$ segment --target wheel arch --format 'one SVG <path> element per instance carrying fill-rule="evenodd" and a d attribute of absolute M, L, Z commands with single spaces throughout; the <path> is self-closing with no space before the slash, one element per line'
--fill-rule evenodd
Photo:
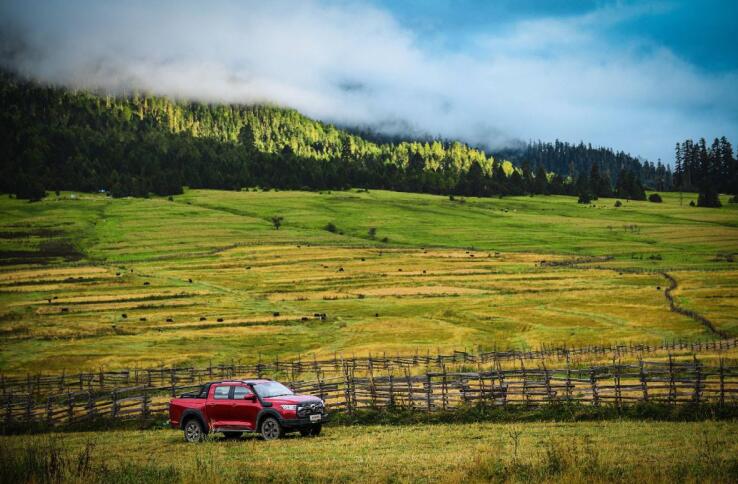
<path fill-rule="evenodd" d="M 280 425 L 282 425 L 282 418 L 280 414 L 276 410 L 272 409 L 262 409 L 259 413 L 257 417 L 256 427 L 255 430 L 260 432 L 262 422 L 265 418 L 270 416 L 276 418 Z"/>
<path fill-rule="evenodd" d="M 195 409 L 188 409 L 183 412 L 180 421 L 180 429 L 184 429 L 187 422 L 193 419 L 198 420 L 202 427 L 203 431 L 205 434 L 209 433 L 209 427 L 200 411 Z"/>

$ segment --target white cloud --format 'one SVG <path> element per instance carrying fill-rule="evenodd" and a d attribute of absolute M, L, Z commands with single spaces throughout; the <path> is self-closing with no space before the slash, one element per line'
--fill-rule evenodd
<path fill-rule="evenodd" d="M 665 49 L 636 40 L 619 46 L 605 40 L 597 31 L 604 25 L 642 14 L 639 9 L 612 7 L 580 16 L 521 21 L 480 37 L 463 51 L 436 51 L 383 10 L 357 3 L 310 0 L 297 2 L 276 1 L 166 2 L 152 6 L 144 2 L 30 1 L 21 5 L 2 5 L 0 12 L 5 20 L 3 41 L 22 39 L 26 49 L 12 61 L 13 66 L 40 79 L 73 85 L 119 90 L 136 88 L 179 97 L 246 103 L 267 101 L 290 106 L 316 118 L 346 124 L 364 123 L 392 128 L 406 123 L 415 130 L 497 147 L 517 138 L 583 140 L 650 157 L 670 159 L 671 147 L 680 137 L 738 135 L 736 73 L 715 77 L 697 70 Z"/>

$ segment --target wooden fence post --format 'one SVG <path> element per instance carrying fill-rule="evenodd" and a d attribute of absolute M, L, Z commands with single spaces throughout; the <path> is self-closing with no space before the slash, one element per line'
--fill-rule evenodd
<path fill-rule="evenodd" d="M 595 406 L 599 406 L 599 396 L 598 392 L 597 381 L 594 369 L 590 369 L 590 381 L 592 392 L 592 404 Z"/>
<path fill-rule="evenodd" d="M 696 404 L 700 403 L 702 391 L 702 378 L 701 365 L 699 361 L 697 360 L 696 355 L 693 355 L 693 359 L 695 375 L 695 383 L 693 396 L 693 400 Z"/>
<path fill-rule="evenodd" d="M 171 392 L 171 396 L 173 399 L 176 395 L 176 380 L 175 369 L 173 366 L 170 371 L 170 378 Z"/>
<path fill-rule="evenodd" d="M 114 390 L 111 393 L 111 398 L 112 402 L 111 407 L 111 414 L 113 418 L 117 418 L 118 414 L 117 392 L 118 391 Z"/>
<path fill-rule="evenodd" d="M 676 404 L 676 384 L 674 372 L 673 361 L 671 353 L 669 355 L 669 367 L 668 365 L 669 373 L 669 391 L 668 400 L 670 404 Z"/>
<path fill-rule="evenodd" d="M 67 404 L 68 406 L 67 411 L 68 423 L 72 423 L 74 419 L 74 409 L 73 405 L 74 405 L 73 397 L 71 393 L 67 393 Z"/>
<path fill-rule="evenodd" d="M 148 388 L 144 388 L 143 392 L 142 405 L 142 419 L 146 420 L 145 419 L 149 417 L 150 411 L 150 400 Z"/>
<path fill-rule="evenodd" d="M 87 411 L 86 417 L 88 420 L 92 420 L 95 416 L 96 413 L 95 400 L 92 392 L 88 392 L 88 399 L 86 407 L 86 413 Z"/>
<path fill-rule="evenodd" d="M 430 413 L 432 408 L 432 397 L 433 393 L 432 386 L 432 378 L 430 373 L 426 373 L 426 381 L 427 389 L 426 387 L 427 407 L 427 412 Z"/>
<path fill-rule="evenodd" d="M 721 356 L 719 360 L 719 378 L 720 382 L 719 387 L 719 406 L 722 407 L 724 406 L 725 396 L 725 379 L 724 362 L 724 358 Z"/>
<path fill-rule="evenodd" d="M 647 377 L 645 369 L 643 358 L 639 358 L 639 375 L 642 393 L 643 402 L 647 402 L 649 398 L 648 393 L 647 381 Z"/>

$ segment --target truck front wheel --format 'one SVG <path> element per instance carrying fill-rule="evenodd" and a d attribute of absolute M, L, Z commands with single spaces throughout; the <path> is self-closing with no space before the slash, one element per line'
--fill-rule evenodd
<path fill-rule="evenodd" d="M 204 432 L 201 424 L 197 418 L 192 418 L 186 422 L 184 428 L 184 436 L 186 441 L 193 443 L 202 441 L 204 436 Z"/>
<path fill-rule="evenodd" d="M 272 417 L 267 417 L 262 421 L 261 428 L 261 434 L 264 440 L 274 440 L 279 438 L 283 436 L 283 430 L 276 418 Z"/>

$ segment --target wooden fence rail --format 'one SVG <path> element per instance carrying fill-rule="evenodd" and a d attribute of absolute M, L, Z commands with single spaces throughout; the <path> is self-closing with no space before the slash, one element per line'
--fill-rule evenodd
<path fill-rule="evenodd" d="M 337 375 L 328 376 L 318 372 L 315 379 L 289 381 L 288 385 L 296 392 L 322 397 L 331 412 L 352 412 L 364 408 L 405 408 L 428 412 L 455 409 L 473 404 L 538 407 L 559 402 L 575 402 L 593 406 L 606 405 L 624 406 L 639 402 L 653 402 L 671 405 L 700 404 L 707 403 L 722 406 L 738 406 L 738 365 L 721 359 L 717 365 L 705 365 L 695 357 L 690 361 L 639 361 L 635 363 L 550 369 L 543 365 L 532 368 L 503 369 L 498 364 L 480 365 L 478 371 L 430 371 L 423 374 L 411 374 L 406 368 L 400 373 L 371 368 L 366 375 L 357 376 L 349 362 L 344 361 Z M 114 390 L 103 394 L 89 390 L 61 393 L 36 400 L 33 395 L 5 395 L 0 411 L 0 425 L 4 432 L 31 424 L 38 424 L 47 426 L 72 425 L 102 417 L 124 420 L 166 415 L 170 395 L 200 387 L 192 384 L 153 386 L 144 384 Z M 245 377 L 254 375 L 232 375 L 228 378 Z"/>
<path fill-rule="evenodd" d="M 666 341 L 656 345 L 640 344 L 587 346 L 575 348 L 541 346 L 538 350 L 524 351 L 517 350 L 468 352 L 456 351 L 449 354 L 416 353 L 407 355 L 391 355 L 387 354 L 345 358 L 337 355 L 330 359 L 321 359 L 299 357 L 289 361 L 274 360 L 267 362 L 261 360 L 248 364 L 235 363 L 214 365 L 199 368 L 190 366 L 124 369 L 113 371 L 82 372 L 73 374 L 5 376 L 0 374 L 0 398 L 16 395 L 33 397 L 37 399 L 62 393 L 103 392 L 140 386 L 155 388 L 169 386 L 173 391 L 185 384 L 195 385 L 199 383 L 241 375 L 263 376 L 271 375 L 294 380 L 309 375 L 329 375 L 345 377 L 345 366 L 348 365 L 352 374 L 366 374 L 372 371 L 403 371 L 408 368 L 427 371 L 437 370 L 452 366 L 474 366 L 482 364 L 533 364 L 549 362 L 569 362 L 578 358 L 586 357 L 613 360 L 630 357 L 640 357 L 661 352 L 723 352 L 738 349 L 738 338 L 697 342 L 680 341 Z"/>

